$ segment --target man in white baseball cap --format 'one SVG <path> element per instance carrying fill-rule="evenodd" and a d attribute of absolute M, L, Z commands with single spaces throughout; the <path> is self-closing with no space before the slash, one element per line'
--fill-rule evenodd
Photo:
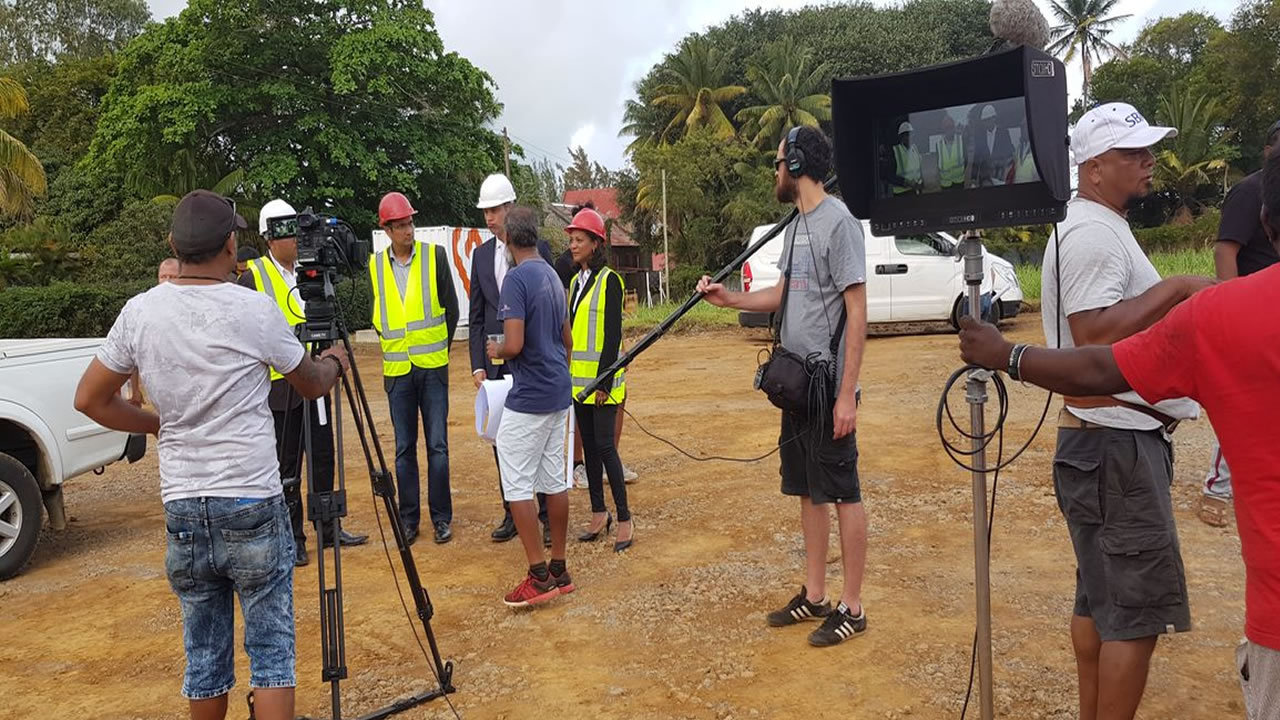
<path fill-rule="evenodd" d="M 1159 634 L 1188 631 L 1191 626 L 1184 571 L 1171 506 L 1172 457 L 1170 435 L 1180 420 L 1198 417 L 1199 405 L 1183 397 L 1151 405 L 1132 392 L 1111 396 L 1067 397 L 1058 418 L 1057 446 L 1053 466 L 1055 492 L 1071 538 L 1077 562 L 1075 604 L 1070 630 L 1077 662 L 1081 718 L 1133 719 L 1145 689 L 1150 660 Z M 1155 160 L 1150 146 L 1176 134 L 1176 129 L 1152 126 L 1132 105 L 1111 102 L 1088 111 L 1074 128 L 1070 145 L 1078 171 L 1078 194 L 1070 202 L 1056 242 L 1051 239 L 1042 268 L 1042 322 L 1048 346 L 1065 348 L 1112 343 L 1146 329 L 1194 292 L 1214 282 L 1208 278 L 1181 276 L 1163 280 L 1136 242 L 1125 217 L 1131 204 L 1150 193 Z"/>

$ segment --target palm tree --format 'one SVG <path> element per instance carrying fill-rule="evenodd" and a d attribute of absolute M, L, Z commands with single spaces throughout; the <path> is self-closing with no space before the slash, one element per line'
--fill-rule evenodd
<path fill-rule="evenodd" d="M 695 37 L 686 41 L 678 54 L 671 58 L 666 82 L 657 87 L 651 101 L 653 105 L 676 111 L 660 135 L 661 141 L 670 141 L 685 130 L 707 126 L 720 137 L 729 138 L 734 135 L 734 127 L 720 106 L 747 92 L 745 87 L 734 85 L 721 85 L 727 72 L 727 59 L 703 38 Z"/>
<path fill-rule="evenodd" d="M 41 162 L 23 143 L 0 129 L 0 214 L 25 218 L 30 216 L 34 209 L 33 201 L 36 196 L 43 195 L 46 189 L 46 177 Z M 0 119 L 9 119 L 21 116 L 29 110 L 27 95 L 19 83 L 8 77 L 0 77 Z"/>
<path fill-rule="evenodd" d="M 1051 43 L 1047 49 L 1049 53 L 1062 56 L 1063 62 L 1071 62 L 1078 52 L 1081 59 L 1083 74 L 1082 93 L 1087 107 L 1089 103 L 1093 62 L 1102 60 L 1105 54 L 1125 55 L 1124 50 L 1107 39 L 1116 23 L 1132 17 L 1128 14 L 1106 17 L 1120 0 L 1050 0 L 1055 19 L 1062 23 L 1051 28 Z"/>
<path fill-rule="evenodd" d="M 799 125 L 814 127 L 831 120 L 831 99 L 828 92 L 831 72 L 829 63 L 824 62 L 809 70 L 813 54 L 810 48 L 799 48 L 792 37 L 787 36 L 767 49 L 765 64 L 752 66 L 747 72 L 754 92 L 764 103 L 742 109 L 735 116 L 745 134 L 753 133 L 752 142 L 763 147 L 775 146 L 791 127 Z"/>
<path fill-rule="evenodd" d="M 1215 183 L 1215 177 L 1209 173 L 1226 172 L 1230 162 L 1238 153 L 1223 130 L 1225 115 L 1217 100 L 1204 95 L 1193 95 L 1189 89 L 1175 88 L 1171 93 L 1160 97 L 1159 121 L 1178 129 L 1178 136 L 1166 142 L 1157 154 L 1157 164 L 1153 180 L 1157 189 L 1169 190 L 1177 194 L 1180 203 L 1174 217 L 1182 221 L 1190 220 L 1194 205 L 1199 205 L 1195 195 L 1201 187 Z"/>

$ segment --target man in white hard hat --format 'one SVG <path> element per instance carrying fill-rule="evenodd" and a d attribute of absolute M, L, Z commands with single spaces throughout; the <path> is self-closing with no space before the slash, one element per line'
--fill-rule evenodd
<path fill-rule="evenodd" d="M 898 143 L 893 146 L 894 162 L 894 171 L 890 178 L 893 194 L 897 195 L 911 193 L 918 193 L 922 186 L 922 178 L 921 157 L 919 151 L 911 142 L 913 127 L 909 122 L 903 121 L 898 128 Z"/>
<path fill-rule="evenodd" d="M 507 213 L 516 201 L 516 193 L 509 179 L 503 174 L 491 174 L 482 182 L 476 208 L 483 211 L 486 226 L 494 236 L 474 250 L 470 271 L 469 318 L 469 346 L 474 382 L 477 390 L 486 379 L 500 379 L 505 371 L 504 365 L 495 363 L 486 355 L 486 340 L 489 335 L 502 335 L 503 323 L 498 317 L 500 291 L 507 272 L 514 266 L 506 241 L 505 221 Z M 518 534 L 508 504 L 503 500 L 504 518 L 490 536 L 496 542 L 507 542 Z M 553 262 L 549 246 L 541 237 L 537 243 L 538 253 L 550 266 Z M 538 497 L 545 542 L 549 536 L 546 520 L 545 499 L 540 493 Z M 498 457 L 495 448 L 495 464 Z"/>
<path fill-rule="evenodd" d="M 265 294 L 272 298 L 292 327 L 304 321 L 304 303 L 296 290 L 297 240 L 297 211 L 283 199 L 275 199 L 264 205 L 259 214 L 259 232 L 268 244 L 268 255 L 248 260 L 248 271 L 236 281 L 239 285 Z M 295 567 L 309 564 L 304 527 L 304 507 L 301 490 L 304 446 L 303 399 L 274 367 L 269 369 L 271 382 L 268 403 L 273 415 L 281 480 L 290 517 L 295 544 Z M 334 467 L 334 448 L 328 396 L 309 407 L 312 455 L 309 480 L 312 492 L 329 492 L 333 489 Z M 361 545 L 367 541 L 367 535 L 352 534 L 342 530 L 340 536 L 343 546 Z M 323 543 L 326 547 L 332 544 L 332 538 L 325 538 Z"/>
<path fill-rule="evenodd" d="M 1005 184 L 1009 171 L 1013 164 L 1015 152 L 1008 127 L 1000 121 L 999 114 L 993 105 L 987 104 L 980 110 L 980 120 L 971 142 L 971 186 L 981 187 Z"/>
<path fill-rule="evenodd" d="M 1067 397 L 1059 416 L 1053 479 L 1059 506 L 1065 518 L 1076 557 L 1076 589 L 1071 635 L 1077 661 L 1081 718 L 1129 719 L 1134 716 L 1144 692 L 1151 655 L 1160 634 L 1189 631 L 1191 624 L 1185 577 L 1171 504 L 1172 458 L 1170 434 L 1181 420 L 1198 417 L 1199 405 L 1183 397 L 1151 405 L 1132 392 L 1109 396 Z M 1162 279 L 1136 242 L 1125 215 L 1134 202 L 1150 193 L 1155 159 L 1149 147 L 1178 132 L 1172 128 L 1151 126 L 1133 106 L 1114 102 L 1087 111 L 1073 130 L 1070 149 L 1080 177 L 1078 195 L 1069 202 L 1057 243 L 1051 238 L 1042 269 L 1042 322 L 1048 346 L 1065 348 L 1113 343 L 1148 328 L 1195 291 L 1214 282 L 1207 278 L 1184 276 Z"/>

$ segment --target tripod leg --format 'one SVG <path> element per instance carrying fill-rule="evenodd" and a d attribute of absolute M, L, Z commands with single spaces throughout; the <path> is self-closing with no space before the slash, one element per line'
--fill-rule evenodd
<path fill-rule="evenodd" d="M 346 331 L 341 340 L 351 362 L 351 375 L 341 380 L 363 449 L 375 496 L 381 499 L 397 545 L 405 577 L 410 587 L 417 615 L 422 625 L 430 650 L 434 673 L 437 677 L 441 694 L 455 691 L 452 682 L 452 662 L 443 662 L 430 621 L 434 611 L 427 589 L 422 585 L 410 547 L 405 541 L 405 532 L 396 502 L 396 488 L 380 445 L 376 430 L 371 421 L 372 415 Z"/>
<path fill-rule="evenodd" d="M 338 540 L 341 517 L 347 513 L 340 461 L 339 463 L 339 487 L 327 492 L 317 492 L 312 417 L 314 410 L 309 400 L 303 404 L 303 441 L 307 472 L 307 484 L 308 514 L 314 525 L 319 544 L 317 555 L 317 570 L 320 593 L 319 617 L 321 636 L 321 651 L 323 662 L 322 679 L 331 685 L 332 720 L 341 720 L 341 705 L 340 682 L 347 677 L 341 567 L 341 544 Z M 341 436 L 338 418 L 339 406 L 334 404 L 333 422 L 338 429 L 335 455 L 341 459 Z M 333 585 L 329 586 L 326 576 L 326 557 L 330 551 L 333 558 Z M 324 541 L 330 537 L 335 539 L 331 544 Z"/>

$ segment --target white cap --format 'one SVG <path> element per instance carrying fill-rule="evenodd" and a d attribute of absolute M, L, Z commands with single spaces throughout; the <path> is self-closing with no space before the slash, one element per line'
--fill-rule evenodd
<path fill-rule="evenodd" d="M 516 194 L 510 181 L 504 174 L 491 174 L 483 181 L 476 207 L 480 209 L 485 209 L 499 206 L 516 200 Z"/>
<path fill-rule="evenodd" d="M 282 199 L 277 198 L 270 201 L 262 207 L 259 213 L 259 234 L 265 237 L 267 234 L 269 220 L 277 218 L 297 216 L 297 212 L 291 205 Z"/>
<path fill-rule="evenodd" d="M 1079 165 L 1112 149 L 1132 149 L 1149 147 L 1164 139 L 1177 136 L 1178 132 L 1176 128 L 1150 125 L 1147 121 L 1133 106 L 1126 103 L 1108 103 L 1094 108 L 1085 113 L 1072 131 L 1070 147 L 1074 163 Z"/>
<path fill-rule="evenodd" d="M 981 119 L 984 120 L 996 118 L 997 114 L 993 106 L 988 104 L 983 109 L 981 113 Z"/>
<path fill-rule="evenodd" d="M 898 134 L 909 133 L 913 132 L 913 126 L 908 122 L 902 122 L 898 129 Z"/>

